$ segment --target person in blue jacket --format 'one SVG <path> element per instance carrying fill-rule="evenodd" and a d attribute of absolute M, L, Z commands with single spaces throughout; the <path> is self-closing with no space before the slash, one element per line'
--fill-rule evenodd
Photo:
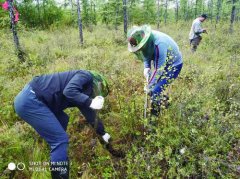
<path fill-rule="evenodd" d="M 85 117 L 88 123 L 89 123 L 96 128 L 96 132 L 101 136 L 103 141 L 107 143 L 109 142 L 110 136 L 105 130 L 103 124 L 100 120 L 96 120 L 96 110 L 100 110 L 104 104 L 104 97 L 108 95 L 109 91 L 107 82 L 103 76 L 95 72 L 80 70 L 73 70 L 75 71 L 70 71 L 38 76 L 25 86 L 21 92 L 17 95 L 14 101 L 15 112 L 25 121 L 29 124 L 39 133 L 41 137 L 45 139 L 51 148 L 50 159 L 51 157 L 51 174 L 53 179 L 59 179 L 61 178 L 65 179 L 69 178 L 69 165 L 67 152 L 69 140 L 66 131 L 68 123 L 69 117 L 63 110 L 70 107 L 77 107 Z M 95 125 L 95 120 L 98 121 Z"/>
<path fill-rule="evenodd" d="M 151 114 L 157 116 L 159 115 L 160 110 L 160 106 L 168 100 L 168 97 L 165 95 L 163 93 L 166 88 L 173 80 L 177 78 L 182 68 L 183 62 L 181 53 L 177 44 L 171 37 L 164 33 L 158 31 L 152 30 L 150 26 L 146 25 L 141 26 L 136 26 L 129 30 L 127 35 L 128 37 L 128 50 L 136 54 L 138 58 L 144 62 L 144 75 L 148 84 L 145 90 L 151 97 Z"/>

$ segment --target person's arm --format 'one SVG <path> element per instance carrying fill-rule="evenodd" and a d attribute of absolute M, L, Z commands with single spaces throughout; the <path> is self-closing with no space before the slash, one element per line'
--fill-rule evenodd
<path fill-rule="evenodd" d="M 107 150 L 114 156 L 119 157 L 123 157 L 125 156 L 124 152 L 120 151 L 114 149 L 110 140 L 111 136 L 107 133 L 105 131 L 103 123 L 99 120 L 100 119 L 96 120 L 98 116 L 97 115 L 95 111 L 93 109 L 85 107 L 84 107 L 79 108 L 79 109 L 86 119 L 89 124 L 93 127 L 97 126 L 96 127 L 95 131 L 96 129 L 97 134 L 101 136 L 100 143 L 101 141 L 101 144 L 105 145 Z M 97 123 L 97 124 L 94 123 L 98 122 Z"/>
<path fill-rule="evenodd" d="M 63 95 L 65 96 L 68 101 L 76 105 L 77 106 L 84 106 L 82 105 L 89 107 L 92 101 L 92 99 L 87 95 L 83 93 L 82 94 L 84 85 L 92 83 L 92 77 L 86 73 L 76 73 L 69 82 L 66 86 L 63 91 Z"/>
<path fill-rule="evenodd" d="M 144 69 L 143 73 L 145 78 L 146 78 L 147 84 L 151 75 L 151 60 L 145 60 L 144 63 Z"/>
<path fill-rule="evenodd" d="M 170 59 L 166 59 L 168 58 L 168 48 L 167 44 L 163 43 L 158 44 L 157 46 L 154 64 L 155 68 L 154 72 L 153 73 L 149 82 L 149 86 L 147 87 L 151 90 L 154 87 L 158 80 L 161 76 L 163 72 L 167 62 Z"/>
<path fill-rule="evenodd" d="M 96 111 L 95 111 L 89 107 L 80 107 L 79 109 L 89 124 L 94 128 L 96 125 L 96 130 L 97 134 L 98 134 L 102 136 L 106 134 L 103 123 L 102 123 L 100 119 L 97 119 L 98 115 L 97 117 Z M 94 123 L 98 122 L 97 123 L 97 124 Z"/>
<path fill-rule="evenodd" d="M 147 59 L 145 59 L 144 62 L 144 68 L 148 68 L 151 69 L 151 60 Z"/>
<path fill-rule="evenodd" d="M 194 25 L 194 26 L 193 30 L 195 35 L 199 36 L 200 34 L 205 32 L 206 30 L 201 27 L 201 23 L 197 23 L 197 21 Z"/>

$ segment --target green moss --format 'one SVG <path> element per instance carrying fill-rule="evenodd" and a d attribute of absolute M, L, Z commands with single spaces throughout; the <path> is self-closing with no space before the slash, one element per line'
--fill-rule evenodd
<path fill-rule="evenodd" d="M 164 110 L 159 118 L 153 119 L 155 125 L 151 127 L 152 132 L 146 132 L 143 125 L 147 123 L 142 118 L 144 101 L 143 85 L 143 68 L 142 63 L 136 60 L 134 55 L 127 52 L 127 45 L 123 33 L 106 29 L 100 26 L 96 27 L 92 32 L 84 31 L 84 45 L 80 47 L 78 39 L 78 30 L 73 28 L 63 28 L 58 30 L 46 31 L 35 30 L 31 31 L 20 30 L 19 36 L 22 44 L 27 54 L 27 59 L 25 63 L 19 64 L 14 52 L 11 35 L 4 33 L 0 33 L 1 40 L 0 67 L 0 145 L 0 176 L 10 161 L 49 161 L 49 149 L 46 143 L 35 133 L 33 129 L 16 116 L 12 107 L 12 103 L 15 96 L 33 76 L 45 73 L 49 73 L 75 69 L 85 69 L 99 71 L 109 79 L 111 93 L 107 98 L 105 107 L 100 113 L 107 130 L 113 138 L 114 147 L 125 151 L 126 159 L 113 158 L 100 143 L 90 127 L 83 122 L 79 124 L 78 114 L 77 110 L 66 110 L 70 117 L 68 132 L 70 136 L 69 156 L 71 163 L 71 178 L 81 177 L 86 178 L 157 178 L 161 177 L 176 178 L 190 177 L 209 178 L 226 178 L 237 177 L 240 163 L 238 150 L 240 138 L 239 112 L 240 106 L 238 45 L 240 34 L 236 31 L 230 35 L 226 34 L 228 26 L 223 25 L 221 29 L 216 29 L 208 23 L 209 35 L 204 35 L 203 40 L 195 54 L 191 54 L 188 39 L 189 23 L 183 24 L 179 23 L 160 27 L 162 31 L 173 37 L 178 43 L 183 54 L 184 65 L 180 75 L 167 90 L 171 98 L 171 105 L 168 109 Z M 50 176 L 49 172 L 32 172 L 28 170 L 16 173 L 16 177 L 33 178 L 46 178 Z M 2 177 L 8 178 L 8 173 Z"/>

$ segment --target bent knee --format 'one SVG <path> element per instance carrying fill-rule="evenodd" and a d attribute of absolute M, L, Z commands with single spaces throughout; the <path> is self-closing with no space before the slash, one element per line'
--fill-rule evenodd
<path fill-rule="evenodd" d="M 62 145 L 67 146 L 69 143 L 69 138 L 67 134 L 63 134 L 65 135 L 60 135 L 58 136 L 54 139 L 52 140 L 54 141 L 48 142 L 51 147 L 51 149 L 54 149 L 60 146 L 64 146 Z"/>
<path fill-rule="evenodd" d="M 63 134 L 58 136 L 56 140 L 57 142 L 64 143 L 69 143 L 69 138 L 67 134 L 68 133 L 63 133 Z"/>
<path fill-rule="evenodd" d="M 17 95 L 14 100 L 14 108 L 16 113 L 21 117 L 22 112 L 23 113 L 26 108 L 25 107 L 25 101 L 20 99 L 19 95 L 18 97 Z"/>

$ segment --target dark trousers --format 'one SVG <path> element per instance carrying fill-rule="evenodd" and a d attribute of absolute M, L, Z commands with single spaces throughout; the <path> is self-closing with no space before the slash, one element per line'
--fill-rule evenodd
<path fill-rule="evenodd" d="M 38 100 L 35 94 L 30 85 L 26 85 L 20 93 L 16 97 L 14 103 L 15 110 L 18 115 L 25 121 L 29 124 L 39 133 L 41 137 L 45 139 L 51 148 L 51 162 L 68 161 L 67 148 L 68 150 L 68 136 L 66 132 L 68 121 L 68 116 L 63 112 L 56 115 L 42 102 Z"/>
<path fill-rule="evenodd" d="M 195 52 L 202 39 L 202 37 L 200 36 L 198 37 L 197 37 L 193 39 L 190 40 L 190 43 L 192 52 Z"/>
<path fill-rule="evenodd" d="M 177 78 L 182 68 L 183 63 L 182 65 L 182 63 L 176 66 L 172 66 L 167 64 L 162 74 L 158 79 L 157 82 L 152 91 L 152 95 L 151 93 L 152 98 L 154 98 L 162 94 L 162 93 L 165 89 L 171 82 Z"/>
<path fill-rule="evenodd" d="M 151 112 L 153 115 L 158 116 L 160 111 L 160 107 L 165 100 L 169 100 L 167 96 L 163 95 L 163 91 L 176 79 L 181 71 L 182 67 L 183 64 L 181 63 L 180 65 L 174 66 L 167 64 L 162 74 L 159 78 L 157 82 L 157 83 L 153 89 L 151 94 L 152 108 Z"/>

